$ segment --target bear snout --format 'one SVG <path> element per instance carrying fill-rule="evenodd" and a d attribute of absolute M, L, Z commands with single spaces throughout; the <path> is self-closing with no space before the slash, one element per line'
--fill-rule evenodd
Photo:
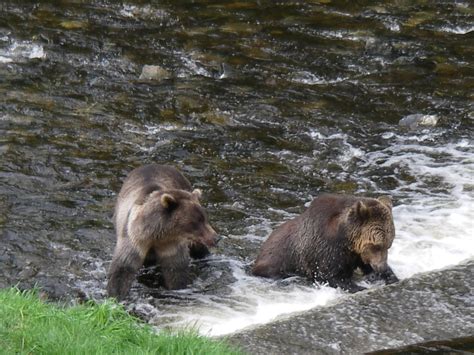
<path fill-rule="evenodd" d="M 386 272 L 388 268 L 388 266 L 387 262 L 381 261 L 383 262 L 371 262 L 370 265 L 375 272 L 380 274 Z"/>
<path fill-rule="evenodd" d="M 201 231 L 201 236 L 197 239 L 200 239 L 203 244 L 210 248 L 218 246 L 217 245 L 217 244 L 221 238 L 212 227 L 208 224 Z"/>

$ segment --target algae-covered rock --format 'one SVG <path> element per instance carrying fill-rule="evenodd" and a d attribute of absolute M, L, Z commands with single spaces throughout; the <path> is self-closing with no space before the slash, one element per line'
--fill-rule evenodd
<path fill-rule="evenodd" d="M 209 103 L 207 100 L 194 96 L 180 95 L 175 98 L 175 105 L 177 112 L 183 114 L 187 115 L 193 113 L 202 113 L 206 112 L 209 108 Z"/>
<path fill-rule="evenodd" d="M 74 30 L 86 28 L 88 25 L 88 23 L 84 21 L 64 21 L 60 23 L 60 26 L 68 30 Z"/>
<path fill-rule="evenodd" d="M 220 126 L 226 126 L 230 125 L 234 122 L 233 121 L 230 116 L 226 113 L 221 112 L 217 111 L 206 111 L 200 115 L 200 119 L 204 122 L 215 125 Z"/>

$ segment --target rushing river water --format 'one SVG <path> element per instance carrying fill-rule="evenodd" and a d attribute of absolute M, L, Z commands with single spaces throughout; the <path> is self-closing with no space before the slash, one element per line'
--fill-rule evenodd
<path fill-rule="evenodd" d="M 154 287 L 153 269 L 143 270 L 126 306 L 158 327 L 196 325 L 203 334 L 221 335 L 274 319 L 280 315 L 333 304 L 348 294 L 323 285 L 312 285 L 301 279 L 270 281 L 250 276 L 248 271 L 259 247 L 274 227 L 302 212 L 314 196 L 323 191 L 369 195 L 390 194 L 394 200 L 394 215 L 397 235 L 388 260 L 401 279 L 458 264 L 474 257 L 474 147 L 473 143 L 474 9 L 468 1 L 282 1 L 248 1 L 236 2 L 192 1 L 113 2 L 95 0 L 54 2 L 2 1 L 0 10 L 0 286 L 41 287 L 53 297 L 102 299 L 115 239 L 111 219 L 115 197 L 127 172 L 148 161 L 172 164 L 180 168 L 196 187 L 201 187 L 212 224 L 225 237 L 210 259 L 193 263 L 196 280 L 189 289 L 171 292 Z"/>

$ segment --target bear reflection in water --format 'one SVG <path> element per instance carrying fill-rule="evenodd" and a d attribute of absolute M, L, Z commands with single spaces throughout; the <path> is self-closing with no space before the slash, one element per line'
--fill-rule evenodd
<path fill-rule="evenodd" d="M 366 275 L 370 275 L 369 280 L 383 280 L 387 284 L 398 282 L 397 278 L 387 263 L 388 250 L 392 244 L 395 234 L 392 212 L 392 203 L 390 197 L 384 196 L 375 199 L 344 195 L 324 194 L 314 199 L 308 209 L 299 216 L 286 222 L 272 232 L 262 246 L 252 270 L 253 275 L 272 278 L 281 278 L 292 275 L 301 275 L 318 282 L 326 282 L 333 287 L 339 287 L 350 292 L 355 292 L 365 289 L 352 281 L 353 272 L 358 268 Z"/>
<path fill-rule="evenodd" d="M 218 241 L 216 233 L 209 224 L 206 213 L 199 201 L 201 194 L 200 190 L 193 190 L 188 180 L 177 170 L 170 166 L 151 164 L 133 170 L 126 178 L 117 199 L 114 216 L 114 222 L 116 230 L 117 242 L 109 271 L 107 289 L 109 296 L 122 299 L 126 296 L 137 273 L 145 260 L 155 260 L 160 266 L 163 278 L 163 286 L 168 289 L 178 289 L 186 287 L 191 282 L 189 271 L 190 258 L 202 258 L 209 254 L 209 248 L 214 247 Z"/>

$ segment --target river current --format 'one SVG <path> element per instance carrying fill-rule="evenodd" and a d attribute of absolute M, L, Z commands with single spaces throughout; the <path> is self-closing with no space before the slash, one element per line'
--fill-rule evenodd
<path fill-rule="evenodd" d="M 461 264 L 474 258 L 474 147 L 473 143 L 474 9 L 468 1 L 440 1 L 352 2 L 326 0 L 281 2 L 155 1 L 151 2 L 67 1 L 59 2 L 5 1 L 0 6 L 0 286 L 41 287 L 54 298 L 105 298 L 106 273 L 115 242 L 111 216 L 116 195 L 127 172 L 142 164 L 154 162 L 176 165 L 203 194 L 212 224 L 224 238 L 211 257 L 193 264 L 195 280 L 188 290 L 166 291 L 154 285 L 154 268 L 143 270 L 125 306 L 157 327 L 194 327 L 206 335 L 229 334 L 252 325 L 265 323 L 287 314 L 332 305 L 350 296 L 343 291 L 294 278 L 275 282 L 250 276 L 248 272 L 261 244 L 274 227 L 302 212 L 312 199 L 323 191 L 375 196 L 389 194 L 394 199 L 394 217 L 397 233 L 388 261 L 401 279 Z"/>

